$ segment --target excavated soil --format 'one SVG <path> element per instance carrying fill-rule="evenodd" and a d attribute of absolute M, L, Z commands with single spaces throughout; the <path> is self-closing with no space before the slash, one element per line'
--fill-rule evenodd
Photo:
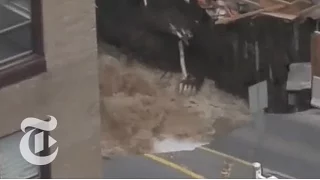
<path fill-rule="evenodd" d="M 127 154 L 148 153 L 153 151 L 153 140 L 156 139 L 160 140 L 168 136 L 180 139 L 191 139 L 198 142 L 208 142 L 218 135 L 224 135 L 234 129 L 249 121 L 248 105 L 240 99 L 217 89 L 212 80 L 205 80 L 204 84 L 198 94 L 194 96 L 188 97 L 178 94 L 176 88 L 182 74 L 174 73 L 168 73 L 165 77 L 163 71 L 148 68 L 142 65 L 122 54 L 116 48 L 108 47 L 101 50 L 99 54 L 100 64 L 100 80 L 102 124 L 102 139 L 101 143 L 103 156 L 108 156 L 114 154 L 119 154 L 123 155 Z"/>

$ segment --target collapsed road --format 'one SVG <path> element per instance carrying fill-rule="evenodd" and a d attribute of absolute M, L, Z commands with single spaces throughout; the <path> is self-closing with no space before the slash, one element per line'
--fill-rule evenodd
<path fill-rule="evenodd" d="M 98 11 L 97 15 L 98 25 L 98 32 L 101 40 L 126 50 L 134 56 L 139 57 L 141 63 L 170 72 L 184 72 L 181 63 L 182 59 L 179 53 L 178 41 L 187 39 L 188 45 L 184 45 L 184 52 L 186 71 L 182 77 L 182 82 L 194 86 L 199 90 L 205 77 L 214 80 L 217 86 L 227 92 L 246 99 L 249 86 L 263 80 L 268 80 L 269 92 L 269 103 L 268 112 L 285 113 L 290 111 L 285 86 L 290 63 L 310 62 L 310 35 L 315 29 L 315 21 L 310 19 L 299 24 L 293 21 L 295 16 L 304 8 L 308 9 L 311 4 L 299 3 L 288 3 L 284 5 L 280 3 L 283 10 L 279 12 L 258 11 L 256 7 L 251 4 L 247 9 L 252 9 L 251 17 L 236 15 L 247 11 L 240 10 L 246 7 L 239 6 L 235 1 L 229 0 L 225 1 L 231 10 L 237 20 L 224 24 L 218 23 L 221 10 L 217 12 L 216 6 L 202 3 L 211 1 L 200 1 L 192 0 L 188 1 L 180 0 L 168 1 L 148 0 L 147 6 L 143 5 L 143 1 L 130 1 L 126 0 L 112 1 L 105 1 L 97 0 Z M 264 0 L 258 7 L 263 8 L 280 6 L 272 1 Z"/>
<path fill-rule="evenodd" d="M 103 135 L 102 139 L 103 155 L 156 153 L 154 141 L 164 141 L 171 138 L 184 139 L 190 139 L 201 145 L 207 143 L 218 136 L 223 136 L 246 124 L 250 121 L 250 115 L 246 101 L 248 97 L 248 87 L 266 79 L 268 84 L 269 102 L 268 112 L 279 113 L 290 112 L 286 84 L 292 63 L 310 62 L 310 35 L 315 29 L 315 20 L 308 19 L 299 24 L 294 19 L 304 8 L 308 9 L 312 5 L 300 4 L 296 6 L 296 2 L 288 2 L 284 4 L 272 4 L 264 3 L 258 4 L 259 8 L 245 7 L 231 3 L 231 9 L 224 4 L 215 3 L 211 4 L 206 1 L 163 0 L 131 1 L 125 0 L 109 1 L 97 0 L 97 16 L 100 51 L 101 71 L 100 76 L 102 100 Z M 304 101 L 310 103 L 310 91 L 306 90 Z M 310 108 L 306 102 L 304 107 L 295 109 L 302 110 Z M 288 11 L 291 16 L 284 16 Z M 189 93 L 196 89 L 196 94 Z"/>

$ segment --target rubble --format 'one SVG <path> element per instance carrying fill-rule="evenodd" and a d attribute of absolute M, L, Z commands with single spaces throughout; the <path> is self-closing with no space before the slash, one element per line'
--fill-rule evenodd
<path fill-rule="evenodd" d="M 137 58 L 125 65 L 104 64 L 101 77 L 102 109 L 105 126 L 102 145 L 104 154 L 111 154 L 142 153 L 151 152 L 153 148 L 151 140 L 155 138 L 160 141 L 168 134 L 176 138 L 183 138 L 190 137 L 194 140 L 201 140 L 228 133 L 241 124 L 248 121 L 247 106 L 243 100 L 247 100 L 247 87 L 263 80 L 268 80 L 269 104 L 268 112 L 277 113 L 287 112 L 287 93 L 285 87 L 287 79 L 288 65 L 294 62 L 305 62 L 310 61 L 309 44 L 309 32 L 314 30 L 313 22 L 307 22 L 304 26 L 296 27 L 294 23 L 287 23 L 282 20 L 300 20 L 309 16 L 312 11 L 314 16 L 318 6 L 317 2 L 302 0 L 240 0 L 198 0 L 200 6 L 194 11 L 185 10 L 187 15 L 179 15 L 179 9 L 167 8 L 167 15 L 159 18 L 150 18 L 136 7 L 117 5 L 118 11 L 101 11 L 99 25 L 100 35 L 104 41 L 121 48 L 125 48 Z M 184 24 L 189 27 L 189 22 L 198 22 L 194 32 L 194 37 L 189 48 L 185 50 L 186 59 L 190 72 L 215 84 L 211 86 L 205 81 L 199 95 L 194 99 L 178 97 L 174 90 L 180 75 L 176 73 L 179 66 L 179 54 L 176 37 L 168 35 L 165 21 L 174 17 L 177 24 Z M 198 10 L 204 13 L 202 7 L 216 24 L 228 24 L 228 26 L 211 26 L 211 21 L 200 22 L 196 20 L 202 15 Z M 163 15 L 161 7 L 156 12 L 146 11 L 153 17 Z M 101 61 L 112 61 L 108 51 Z M 172 76 L 168 78 L 161 78 L 165 71 Z M 210 89 L 206 95 L 201 94 L 205 89 Z M 140 63 L 144 66 L 138 66 L 133 62 Z M 118 57 L 111 62 L 117 62 Z M 152 5 L 151 0 L 147 6 Z"/>
<path fill-rule="evenodd" d="M 290 20 L 302 19 L 310 17 L 317 20 L 320 16 L 320 9 L 319 11 L 320 4 L 320 0 L 198 0 L 199 5 L 207 11 L 208 15 L 214 19 L 216 24 L 226 24 L 234 21 L 240 19 L 247 17 L 254 17 L 260 15 L 274 16 L 275 17 Z"/>
<path fill-rule="evenodd" d="M 311 72 L 311 64 L 309 63 L 292 63 L 290 66 L 290 70 L 288 74 L 287 89 L 287 90 L 292 91 L 297 91 L 305 89 L 311 89 L 311 82 L 312 77 L 310 76 Z"/>

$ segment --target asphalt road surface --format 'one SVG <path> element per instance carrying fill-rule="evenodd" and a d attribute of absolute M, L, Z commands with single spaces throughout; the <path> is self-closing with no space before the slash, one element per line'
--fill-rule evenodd
<path fill-rule="evenodd" d="M 224 162 L 227 160 L 231 163 L 230 178 L 248 179 L 254 178 L 254 171 L 252 165 L 249 163 L 213 150 L 202 148 L 198 148 L 192 151 L 184 151 L 159 154 L 148 154 L 139 156 L 113 157 L 108 160 L 104 160 L 104 178 L 126 178 L 137 179 L 152 178 L 156 179 L 161 178 L 165 179 L 168 178 L 174 179 L 187 178 L 199 179 L 208 178 L 215 178 L 213 179 L 221 178 L 221 172 L 224 166 Z"/>
<path fill-rule="evenodd" d="M 264 126 L 263 130 L 256 131 L 255 124 L 236 130 L 227 137 L 223 137 L 215 141 L 208 146 L 209 147 L 225 153 L 245 160 L 251 162 L 255 161 L 259 162 L 267 168 L 298 178 L 320 178 L 320 173 L 319 169 L 320 165 L 320 110 L 309 110 L 309 111 L 286 115 L 266 115 L 266 116 L 263 122 Z"/>
<path fill-rule="evenodd" d="M 309 111 L 288 115 L 266 115 L 264 120 L 255 122 L 263 122 L 258 131 L 256 123 L 247 126 L 236 130 L 228 136 L 217 139 L 209 145 L 205 147 L 198 148 L 192 151 L 184 151 L 168 153 L 149 155 L 118 157 L 113 157 L 109 160 L 104 160 L 104 178 L 138 178 L 142 179 L 147 178 L 171 178 L 175 179 L 184 178 L 221 178 L 221 172 L 226 161 L 231 162 L 230 174 L 230 178 L 243 178 L 250 179 L 254 178 L 254 171 L 251 162 L 258 162 L 262 164 L 264 168 L 264 175 L 274 175 L 280 179 L 293 178 L 320 178 L 320 173 L 319 169 L 320 165 L 320 110 L 311 110 Z"/>

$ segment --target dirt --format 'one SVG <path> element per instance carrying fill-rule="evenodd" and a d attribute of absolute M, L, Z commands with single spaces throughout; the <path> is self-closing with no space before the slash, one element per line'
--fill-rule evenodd
<path fill-rule="evenodd" d="M 108 50 L 103 49 L 100 53 L 100 79 L 102 123 L 102 139 L 101 143 L 103 156 L 108 156 L 112 154 L 134 154 L 147 153 L 153 151 L 153 138 L 161 139 L 168 135 L 177 138 L 190 138 L 196 141 L 209 141 L 218 135 L 223 135 L 249 121 L 248 105 L 242 100 L 215 88 L 214 82 L 210 80 L 206 80 L 203 86 L 197 95 L 189 97 L 178 94 L 176 88 L 181 76 L 181 73 L 169 73 L 163 77 L 164 72 L 160 70 L 150 69 L 132 60 L 128 64 L 128 57 L 118 52 L 116 49 Z"/>

